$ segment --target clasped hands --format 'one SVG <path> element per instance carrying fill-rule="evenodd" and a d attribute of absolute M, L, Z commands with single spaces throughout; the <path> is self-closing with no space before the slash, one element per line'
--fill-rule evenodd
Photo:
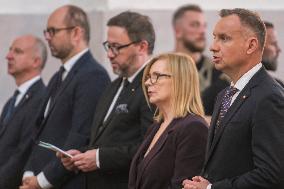
<path fill-rule="evenodd" d="M 187 179 L 183 181 L 182 186 L 183 184 L 183 189 L 206 189 L 207 187 L 210 183 L 209 181 L 200 176 L 196 176 L 192 178 L 192 180 Z"/>
<path fill-rule="evenodd" d="M 76 172 L 80 170 L 80 171 L 87 172 L 96 170 L 98 168 L 96 164 L 96 149 L 90 150 L 87 151 L 83 153 L 77 150 L 71 149 L 73 150 L 69 150 L 66 152 L 73 156 L 72 158 L 68 157 L 63 154 L 59 152 L 56 154 L 58 158 L 60 158 L 62 163 L 67 170 Z"/>

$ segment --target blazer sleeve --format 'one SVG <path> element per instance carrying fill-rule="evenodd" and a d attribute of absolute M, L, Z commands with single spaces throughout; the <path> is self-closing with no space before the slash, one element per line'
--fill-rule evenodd
<path fill-rule="evenodd" d="M 149 126 L 151 126 L 153 122 L 153 113 L 146 102 L 146 101 L 142 92 L 141 91 L 140 96 L 141 102 L 139 107 L 139 111 L 138 113 L 140 118 L 139 119 L 140 124 L 138 130 L 139 128 L 140 135 L 138 142 L 131 142 L 125 145 L 120 145 L 108 147 L 105 147 L 99 148 L 100 171 L 117 171 L 126 170 L 128 171 L 133 157 L 144 138 L 146 132 Z"/>
<path fill-rule="evenodd" d="M 261 102 L 256 109 L 252 125 L 252 137 L 251 141 L 252 147 L 252 151 L 254 163 L 254 169 L 249 171 L 244 174 L 217 182 L 212 184 L 212 189 L 232 189 L 255 188 L 261 189 L 268 188 L 277 188 L 280 182 L 280 179 L 283 179 L 283 175 L 284 145 L 283 139 L 284 127 L 283 128 L 284 120 L 284 101 L 283 94 L 275 94 L 265 97 Z"/>
<path fill-rule="evenodd" d="M 63 149 L 77 149 L 88 144 L 89 141 L 90 131 L 93 115 L 99 98 L 103 90 L 110 82 L 108 75 L 100 70 L 101 71 L 93 72 L 95 71 L 80 74 L 79 76 L 80 78 L 74 89 L 73 100 L 72 116 L 71 117 L 72 121 L 72 125 L 67 138 L 64 145 Z M 45 176 L 50 183 L 55 186 L 63 182 L 65 177 L 71 174 L 70 172 L 65 169 L 58 158 L 57 158 L 47 164 L 43 170 Z"/>
<path fill-rule="evenodd" d="M 191 178 L 196 175 L 200 174 L 205 158 L 206 145 L 207 141 L 208 132 L 208 128 L 205 122 L 197 121 L 192 121 L 185 124 L 178 132 L 177 138 L 176 140 L 177 144 L 176 155 L 174 170 L 173 176 L 171 179 L 171 184 L 168 188 L 174 189 L 178 189 L 182 188 L 182 181 L 188 178 Z"/>

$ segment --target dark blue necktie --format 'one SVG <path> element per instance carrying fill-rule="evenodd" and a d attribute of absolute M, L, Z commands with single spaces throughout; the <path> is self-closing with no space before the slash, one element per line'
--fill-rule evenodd
<path fill-rule="evenodd" d="M 64 71 L 65 73 L 65 69 L 62 65 L 57 73 L 54 85 L 53 84 L 52 90 L 50 96 L 51 103 L 55 102 L 54 101 L 54 99 L 59 90 L 60 87 L 62 83 L 62 78 Z"/>
<path fill-rule="evenodd" d="M 8 107 L 5 115 L 3 121 L 4 124 L 7 123 L 13 114 L 15 110 L 15 104 L 17 97 L 19 93 L 19 92 L 17 89 L 14 93 L 14 94 L 11 98 L 8 104 Z"/>
<path fill-rule="evenodd" d="M 234 95 L 238 90 L 237 88 L 230 86 L 230 87 L 226 89 L 225 94 L 222 99 L 221 106 L 219 113 L 219 114 L 216 124 L 215 133 L 216 133 L 220 126 L 220 123 L 224 117 L 228 110 L 230 106 L 232 99 L 232 98 Z"/>

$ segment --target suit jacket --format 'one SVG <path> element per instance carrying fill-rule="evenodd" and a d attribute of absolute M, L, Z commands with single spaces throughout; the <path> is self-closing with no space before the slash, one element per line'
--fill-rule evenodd
<path fill-rule="evenodd" d="M 118 100 L 111 114 L 110 114 L 105 122 L 102 122 L 122 81 L 121 78 L 116 79 L 104 92 L 97 107 L 97 110 L 94 117 L 92 127 L 92 135 L 89 149 L 94 149 L 99 148 L 99 157 L 100 167 L 98 170 L 87 173 L 88 188 L 105 189 L 112 189 L 127 188 L 129 167 L 133 156 L 135 154 L 138 147 L 142 141 L 147 128 L 151 125 L 153 118 L 153 114 L 147 104 L 142 90 L 141 83 L 143 71 L 141 71 L 123 92 L 123 93 Z"/>
<path fill-rule="evenodd" d="M 160 124 L 156 123 L 151 126 L 149 130 L 149 133 L 140 147 L 133 159 L 129 175 L 129 189 L 163 189 L 170 188 L 181 189 L 183 180 L 194 176 L 200 174 L 205 157 L 208 129 L 207 124 L 204 119 L 196 115 L 190 114 L 183 118 L 177 118 L 172 121 L 160 137 L 154 147 L 149 152 L 145 158 L 144 155 L 160 126 Z"/>
<path fill-rule="evenodd" d="M 3 119 L 8 107 L 9 101 L 5 104 L 0 120 L 0 188 L 11 189 L 17 188 L 21 183 L 23 173 L 23 169 L 29 155 L 31 151 L 32 144 L 32 139 L 31 134 L 35 126 L 36 120 L 34 116 L 37 114 L 39 106 L 42 102 L 42 98 L 46 92 L 46 88 L 41 79 L 33 84 L 27 91 L 19 103 L 16 107 L 15 111 L 12 116 L 7 123 L 3 124 Z"/>
<path fill-rule="evenodd" d="M 235 100 L 220 123 L 220 127 L 214 138 L 214 131 L 222 98 L 224 91 L 219 95 L 216 102 L 209 132 L 208 149 L 203 174 L 212 184 L 212 189 L 280 189 L 284 189 L 283 180 L 284 144 L 283 140 L 284 126 L 284 91 L 268 74 L 262 67 L 251 79 Z"/>
<path fill-rule="evenodd" d="M 54 99 L 54 103 L 50 104 L 47 115 L 44 118 L 44 114 L 50 93 L 46 95 L 45 103 L 41 109 L 41 114 L 38 119 L 38 128 L 35 135 L 35 140 L 47 142 L 55 145 L 65 150 L 72 149 L 76 149 L 88 144 L 93 113 L 99 98 L 104 88 L 106 87 L 110 80 L 104 68 L 96 62 L 90 52 L 88 51 L 77 61 L 61 84 L 61 86 Z M 31 155 L 27 164 L 25 170 L 33 171 L 36 175 L 42 171 L 49 182 L 56 188 L 84 188 L 84 177 L 80 174 L 73 175 L 73 174 L 65 169 L 53 151 L 48 150 L 37 145 L 35 145 Z M 49 82 L 48 89 L 49 93 L 54 85 L 56 78 L 56 73 Z"/>

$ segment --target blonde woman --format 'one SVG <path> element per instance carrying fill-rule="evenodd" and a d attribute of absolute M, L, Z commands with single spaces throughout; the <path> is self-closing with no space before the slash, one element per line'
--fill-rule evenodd
<path fill-rule="evenodd" d="M 151 60 L 145 69 L 142 82 L 144 93 L 149 104 L 154 104 L 157 108 L 155 116 L 155 123 L 150 127 L 144 140 L 133 159 L 131 166 L 129 178 L 129 189 L 153 189 L 182 188 L 182 181 L 186 178 L 190 178 L 200 173 L 204 160 L 208 129 L 208 125 L 204 119 L 204 112 L 201 101 L 199 90 L 198 72 L 192 59 L 187 55 L 175 53 L 168 53 L 159 55 Z"/>

